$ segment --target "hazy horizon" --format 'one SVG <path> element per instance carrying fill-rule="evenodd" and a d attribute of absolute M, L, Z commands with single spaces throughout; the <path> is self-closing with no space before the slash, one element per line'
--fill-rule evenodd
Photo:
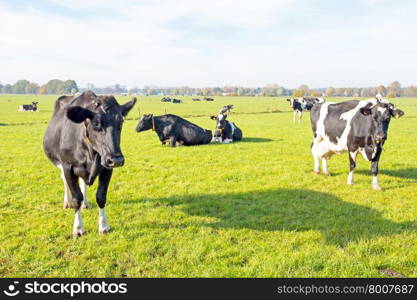
<path fill-rule="evenodd" d="M 417 42 L 413 37 L 417 29 L 417 22 L 413 21 L 417 13 L 417 1 L 357 0 L 348 2 L 308 0 L 246 0 L 212 1 L 208 4 L 202 1 L 181 0 L 175 1 L 82 0 L 60 1 L 56 0 L 36 1 L 20 0 L 10 1 L 0 0 L 1 39 L 0 55 L 3 72 L 0 77 L 1 83 L 12 83 L 20 79 L 26 79 L 39 83 L 45 83 L 52 78 L 76 80 L 80 87 L 86 87 L 89 82 L 100 88 L 117 83 L 129 87 L 157 86 L 161 87 L 182 86 L 196 87 L 233 86 L 257 87 L 275 83 L 290 89 L 306 84 L 311 88 L 342 87 L 367 87 L 381 84 L 387 85 L 396 80 L 404 86 L 415 85 Z"/>

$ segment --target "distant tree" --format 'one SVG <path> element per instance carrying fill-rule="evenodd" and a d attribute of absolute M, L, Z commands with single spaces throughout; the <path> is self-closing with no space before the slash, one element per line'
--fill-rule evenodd
<path fill-rule="evenodd" d="M 19 80 L 13 84 L 12 90 L 14 94 L 25 94 L 26 87 L 29 83 L 29 81 L 25 80 Z"/>
<path fill-rule="evenodd" d="M 63 82 L 59 89 L 59 94 L 74 94 L 78 92 L 78 88 L 77 83 L 73 80 L 65 80 L 67 81 Z"/>
<path fill-rule="evenodd" d="M 35 83 L 30 83 L 26 86 L 25 91 L 25 93 L 28 94 L 38 94 L 39 90 L 39 85 Z"/>
<path fill-rule="evenodd" d="M 397 97 L 401 96 L 401 85 L 398 81 L 394 81 L 388 86 L 387 90 L 388 94 L 393 95 L 395 96 L 393 97 Z"/>
<path fill-rule="evenodd" d="M 0 92 L 2 92 L 3 86 L 2 82 L 1 84 L 0 82 Z"/>
<path fill-rule="evenodd" d="M 64 82 L 60 80 L 56 79 L 55 79 L 48 81 L 45 85 L 47 95 L 48 94 L 62 94 L 62 89 Z"/>
<path fill-rule="evenodd" d="M 329 97 L 333 97 L 335 93 L 335 89 L 333 87 L 329 87 L 326 91 L 326 96 Z"/>
<path fill-rule="evenodd" d="M 404 92 L 403 96 L 410 97 L 416 97 L 417 95 L 417 86 L 411 86 L 404 88 Z"/>
<path fill-rule="evenodd" d="M 306 84 L 302 84 L 298 89 L 300 91 L 304 94 L 300 96 L 308 96 L 310 94 L 310 90 L 308 86 Z M 298 97 L 300 97 L 299 95 Z"/>
<path fill-rule="evenodd" d="M 387 94 L 387 90 L 384 85 L 380 85 L 376 87 L 376 92 L 382 95 L 383 96 L 385 96 Z"/>
<path fill-rule="evenodd" d="M 42 95 L 47 94 L 47 89 L 45 85 L 42 85 L 39 89 L 38 93 Z"/>
<path fill-rule="evenodd" d="M 5 84 L 2 89 L 2 93 L 7 94 L 11 94 L 13 93 L 13 89 L 12 85 L 8 84 Z"/>
<path fill-rule="evenodd" d="M 298 89 L 294 91 L 292 95 L 292 96 L 298 98 L 298 97 L 302 97 L 306 94 L 305 93 L 303 90 L 299 89 Z"/>
<path fill-rule="evenodd" d="M 314 92 L 311 92 L 311 96 L 315 97 L 319 97 L 320 95 L 320 93 L 316 91 L 312 91 Z"/>

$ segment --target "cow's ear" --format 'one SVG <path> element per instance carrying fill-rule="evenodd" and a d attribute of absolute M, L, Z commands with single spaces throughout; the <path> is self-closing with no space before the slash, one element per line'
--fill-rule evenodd
<path fill-rule="evenodd" d="M 127 115 L 131 109 L 132 109 L 135 104 L 137 100 L 137 98 L 135 97 L 133 98 L 132 99 L 132 100 L 120 106 L 121 112 L 123 116 L 127 116 Z"/>
<path fill-rule="evenodd" d="M 95 114 L 95 113 L 87 109 L 83 108 L 79 106 L 75 106 L 68 109 L 66 114 L 68 118 L 72 121 L 76 123 L 80 123 L 86 120 L 87 119 L 93 119 Z"/>
<path fill-rule="evenodd" d="M 372 113 L 372 112 L 369 106 L 367 104 L 367 106 L 360 108 L 361 115 L 362 114 L 366 116 L 371 115 Z"/>
<path fill-rule="evenodd" d="M 209 119 L 216 120 L 217 118 L 217 117 L 213 115 L 209 117 L 211 118 Z"/>
<path fill-rule="evenodd" d="M 402 110 L 396 109 L 392 111 L 392 115 L 396 118 L 400 118 L 401 117 L 405 114 Z"/>

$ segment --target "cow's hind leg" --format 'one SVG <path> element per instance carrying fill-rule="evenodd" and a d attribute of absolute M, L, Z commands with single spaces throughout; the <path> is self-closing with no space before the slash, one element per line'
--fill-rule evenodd
<path fill-rule="evenodd" d="M 106 200 L 108 187 L 112 174 L 112 170 L 104 169 L 100 174 L 99 179 L 99 183 L 97 191 L 96 196 L 97 203 L 99 207 L 99 217 L 98 221 L 99 229 L 99 233 L 107 233 L 110 231 L 110 227 L 108 223 L 107 218 L 105 211 Z"/>
<path fill-rule="evenodd" d="M 79 180 L 78 180 L 81 191 L 83 196 L 83 200 L 81 206 L 82 209 L 87 209 L 91 207 L 87 200 L 87 185 L 84 180 L 80 177 L 79 176 Z"/>
<path fill-rule="evenodd" d="M 69 197 L 70 197 L 70 193 L 69 188 L 67 182 L 65 178 L 63 169 L 61 165 L 58 165 L 58 167 L 61 171 L 61 177 L 63 181 L 64 185 L 64 195 L 63 208 L 65 209 L 70 208 Z"/>
<path fill-rule="evenodd" d="M 313 172 L 316 174 L 320 174 L 320 160 L 317 154 L 318 143 L 318 139 L 316 138 L 314 138 L 311 146 L 311 150 L 314 161 L 314 167 Z"/>
<path fill-rule="evenodd" d="M 354 184 L 354 170 L 356 167 L 356 162 L 357 152 L 349 152 L 349 153 L 350 171 L 348 177 L 347 184 L 352 185 Z"/>
<path fill-rule="evenodd" d="M 298 119 L 299 123 L 301 123 L 302 115 L 302 111 L 298 111 Z"/>

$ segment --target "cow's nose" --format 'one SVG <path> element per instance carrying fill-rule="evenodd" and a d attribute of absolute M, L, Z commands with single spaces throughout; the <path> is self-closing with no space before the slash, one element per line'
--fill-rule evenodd
<path fill-rule="evenodd" d="M 118 167 L 123 166 L 124 162 L 124 158 L 123 155 L 116 155 L 112 157 L 108 156 L 106 159 L 106 164 L 110 167 Z"/>
<path fill-rule="evenodd" d="M 385 140 L 386 138 L 386 136 L 384 135 L 377 135 L 376 138 L 376 142 L 379 143 Z"/>

